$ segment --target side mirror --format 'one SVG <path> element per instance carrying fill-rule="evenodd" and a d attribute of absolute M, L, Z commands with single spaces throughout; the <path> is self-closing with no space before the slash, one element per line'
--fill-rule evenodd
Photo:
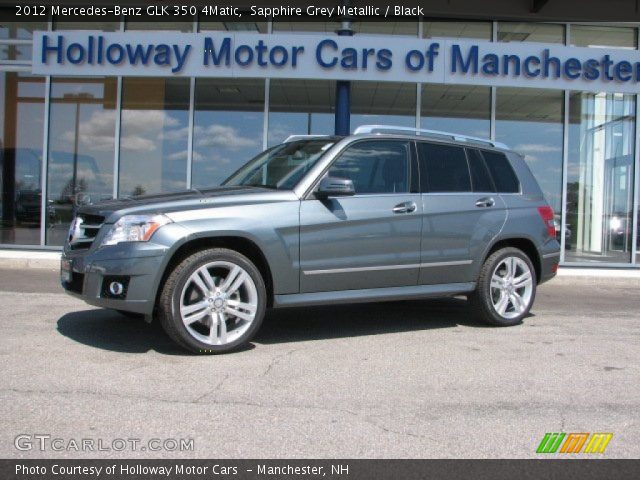
<path fill-rule="evenodd" d="M 353 182 L 351 179 L 340 178 L 328 176 L 322 179 L 315 194 L 318 199 L 325 199 L 331 197 L 350 196 L 355 195 L 355 190 Z"/>

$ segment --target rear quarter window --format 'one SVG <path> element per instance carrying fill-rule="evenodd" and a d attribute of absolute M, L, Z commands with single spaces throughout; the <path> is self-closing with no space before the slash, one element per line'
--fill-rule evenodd
<path fill-rule="evenodd" d="M 495 188 L 491 176 L 484 160 L 479 151 L 475 149 L 467 149 L 467 156 L 469 163 L 469 167 L 471 174 L 472 186 L 474 192 L 495 192 Z"/>
<path fill-rule="evenodd" d="M 488 151 L 482 151 L 482 154 L 486 162 L 486 164 L 493 178 L 496 188 L 499 193 L 520 193 L 520 186 L 519 181 L 509 161 L 505 155 L 501 153 Z"/>

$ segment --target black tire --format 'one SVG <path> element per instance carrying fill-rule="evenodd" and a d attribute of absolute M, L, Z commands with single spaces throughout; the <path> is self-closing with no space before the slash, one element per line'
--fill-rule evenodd
<path fill-rule="evenodd" d="M 535 300 L 537 280 L 536 279 L 535 269 L 529 257 L 522 251 L 513 247 L 508 247 L 496 251 L 488 257 L 482 266 L 475 291 L 469 297 L 470 303 L 474 311 L 483 322 L 496 326 L 511 326 L 520 324 L 523 318 L 527 316 Z M 510 318 L 500 315 L 494 306 L 493 301 L 491 287 L 491 279 L 497 267 L 508 257 L 516 257 L 524 261 L 528 267 L 531 274 L 532 282 L 531 281 L 532 292 L 526 308 L 516 316 Z"/>
<path fill-rule="evenodd" d="M 260 328 L 264 316 L 267 299 L 265 283 L 259 271 L 251 261 L 243 255 L 235 251 L 221 248 L 200 250 L 184 259 L 170 272 L 160 294 L 157 307 L 158 317 L 163 328 L 169 337 L 182 347 L 195 353 L 204 354 L 214 354 L 230 352 L 246 345 Z M 229 262 L 239 266 L 246 271 L 255 285 L 258 299 L 256 313 L 247 331 L 234 341 L 223 345 L 213 345 L 202 342 L 191 335 L 182 320 L 180 313 L 180 305 L 182 290 L 192 274 L 201 267 L 211 262 L 217 261 Z"/>

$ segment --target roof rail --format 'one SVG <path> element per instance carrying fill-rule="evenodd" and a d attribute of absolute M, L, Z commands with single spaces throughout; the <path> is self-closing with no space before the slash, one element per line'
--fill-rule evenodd
<path fill-rule="evenodd" d="M 366 134 L 401 132 L 412 133 L 417 136 L 447 137 L 455 141 L 483 144 L 491 146 L 496 148 L 509 149 L 508 146 L 502 143 L 483 138 L 435 130 L 399 126 L 379 125 L 364 125 L 356 128 L 353 135 Z"/>
<path fill-rule="evenodd" d="M 294 135 L 291 135 L 285 139 L 283 143 L 287 143 L 295 141 L 308 139 L 325 138 L 329 137 L 329 135 L 305 135 L 301 134 L 297 135 L 298 134 Z"/>

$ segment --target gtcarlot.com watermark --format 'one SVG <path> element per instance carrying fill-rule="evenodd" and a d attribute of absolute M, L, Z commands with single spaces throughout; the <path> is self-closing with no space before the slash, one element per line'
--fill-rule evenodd
<path fill-rule="evenodd" d="M 20 451 L 56 451 L 85 452 L 140 451 L 164 451 L 181 452 L 194 450 L 194 440 L 190 438 L 159 438 L 143 439 L 130 437 L 109 439 L 87 437 L 83 438 L 65 438 L 53 436 L 49 434 L 19 434 L 14 439 L 14 447 Z"/>

